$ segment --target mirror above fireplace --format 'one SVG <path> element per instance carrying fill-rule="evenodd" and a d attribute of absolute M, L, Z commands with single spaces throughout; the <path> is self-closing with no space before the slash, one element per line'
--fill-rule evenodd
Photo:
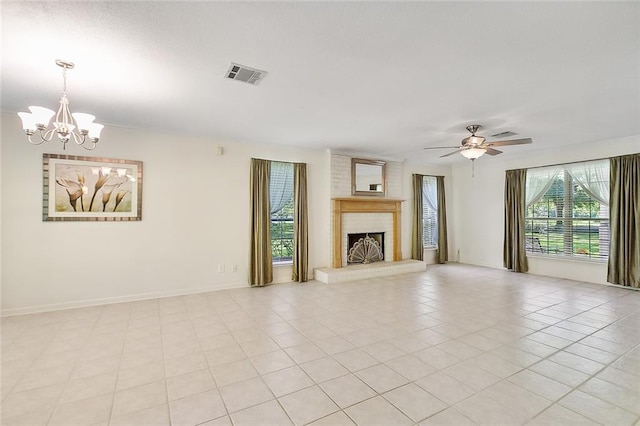
<path fill-rule="evenodd" d="M 381 196 L 385 196 L 385 187 L 386 163 L 383 161 L 360 159 L 352 158 L 352 195 Z"/>

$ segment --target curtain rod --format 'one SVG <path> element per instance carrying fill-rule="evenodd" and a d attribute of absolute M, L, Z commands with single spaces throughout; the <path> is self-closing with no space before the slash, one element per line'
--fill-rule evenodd
<path fill-rule="evenodd" d="M 308 163 L 290 161 L 274 160 L 267 159 L 261 158 L 251 157 L 251 159 L 266 161 L 273 162 L 277 162 L 289 164 L 306 164 Z"/>
<path fill-rule="evenodd" d="M 586 160 L 582 160 L 567 162 L 553 164 L 536 166 L 532 167 L 526 167 L 523 169 L 534 169 L 541 168 L 552 167 L 571 164 L 575 164 L 579 163 L 595 161 L 608 160 L 615 157 L 604 157 L 602 158 L 590 159 Z M 518 169 L 509 169 L 506 171 L 516 170 L 520 170 Z M 631 154 L 629 155 L 633 155 L 635 154 Z"/>
<path fill-rule="evenodd" d="M 418 175 L 426 177 L 445 177 L 445 175 L 425 175 L 417 173 L 413 173 L 412 175 Z"/>

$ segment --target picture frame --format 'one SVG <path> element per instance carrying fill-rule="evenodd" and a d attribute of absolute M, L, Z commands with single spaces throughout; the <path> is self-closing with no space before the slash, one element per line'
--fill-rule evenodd
<path fill-rule="evenodd" d="M 43 221 L 142 221 L 142 197 L 143 165 L 142 161 L 69 155 L 43 154 Z"/>

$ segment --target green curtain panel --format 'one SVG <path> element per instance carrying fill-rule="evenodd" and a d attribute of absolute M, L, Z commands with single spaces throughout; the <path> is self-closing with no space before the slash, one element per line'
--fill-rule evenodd
<path fill-rule="evenodd" d="M 251 199 L 251 238 L 249 282 L 251 286 L 262 286 L 273 281 L 273 273 L 271 247 L 271 223 L 269 189 L 270 183 L 270 161 L 258 159 L 251 159 L 250 183 Z"/>
<path fill-rule="evenodd" d="M 308 280 L 308 234 L 307 181 L 307 171 L 305 163 L 294 163 L 294 235 L 293 264 L 292 281 L 305 282 Z"/>
<path fill-rule="evenodd" d="M 444 176 L 436 176 L 438 201 L 437 210 L 438 242 L 438 246 L 437 259 L 438 263 L 443 264 L 448 261 L 448 250 L 447 233 L 446 210 Z"/>
<path fill-rule="evenodd" d="M 423 176 L 418 174 L 413 174 L 413 218 L 412 241 L 411 258 L 420 261 L 424 260 L 423 235 L 423 197 L 422 193 L 423 181 Z"/>
<path fill-rule="evenodd" d="M 634 154 L 610 158 L 610 244 L 607 282 L 636 288 L 640 288 L 640 154 Z"/>
<path fill-rule="evenodd" d="M 528 272 L 528 266 L 525 249 L 525 203 L 526 169 L 519 169 L 517 170 L 507 170 L 505 177 L 504 216 L 504 230 L 503 261 L 504 267 L 515 272 Z"/>

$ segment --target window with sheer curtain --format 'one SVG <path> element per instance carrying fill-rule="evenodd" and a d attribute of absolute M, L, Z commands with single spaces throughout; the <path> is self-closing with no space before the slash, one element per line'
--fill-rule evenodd
<path fill-rule="evenodd" d="M 272 257 L 273 263 L 291 263 L 293 254 L 294 212 L 294 196 L 293 192 L 294 188 L 293 163 L 271 161 L 270 183 L 269 187 L 271 220 L 271 237 Z"/>
<path fill-rule="evenodd" d="M 525 245 L 527 254 L 534 254 L 602 261 L 607 259 L 609 250 L 609 159 L 547 167 L 528 169 L 526 179 L 526 198 Z"/>
<path fill-rule="evenodd" d="M 422 195 L 423 201 L 423 246 L 427 248 L 436 248 L 438 244 L 437 207 L 438 198 L 437 195 L 437 180 L 435 176 L 424 176 L 423 179 Z"/>

